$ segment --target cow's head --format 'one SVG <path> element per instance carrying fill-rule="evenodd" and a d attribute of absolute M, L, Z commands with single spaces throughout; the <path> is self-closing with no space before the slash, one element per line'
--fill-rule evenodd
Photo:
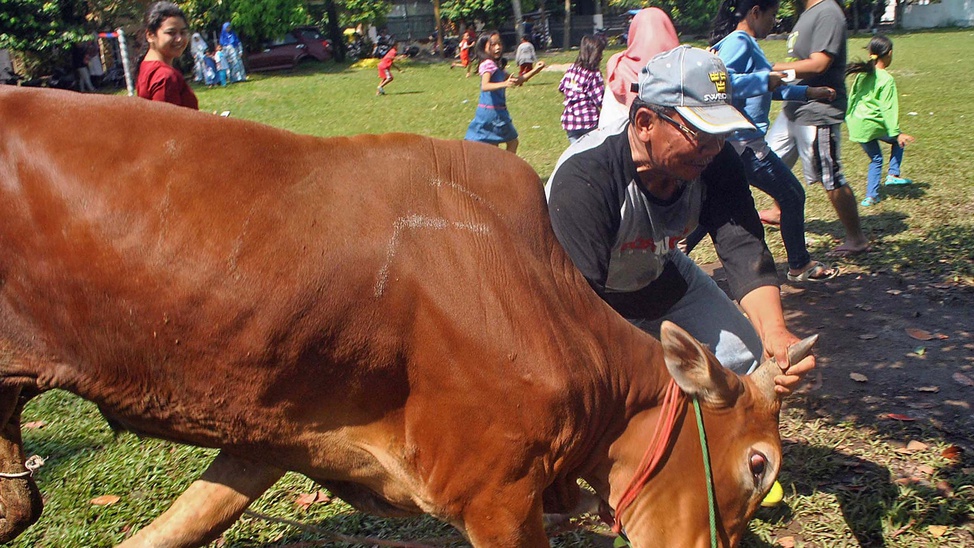
<path fill-rule="evenodd" d="M 781 447 L 778 429 L 780 402 L 774 390 L 774 377 L 781 372 L 774 362 L 766 362 L 750 375 L 741 377 L 722 367 L 713 354 L 690 335 L 672 323 L 664 322 L 661 331 L 661 340 L 667 369 L 686 396 L 699 398 L 703 414 L 715 488 L 718 543 L 723 546 L 734 546 L 740 541 L 749 521 L 775 481 L 781 464 Z M 669 449 L 657 471 L 620 518 L 633 545 L 639 547 L 666 546 L 710 546 L 710 532 L 706 480 L 697 425 L 691 405 L 675 425 Z M 807 356 L 815 341 L 813 337 L 793 346 L 790 357 L 793 363 Z M 650 432 L 655 431 L 657 410 L 652 410 L 642 426 L 640 436 L 645 449 L 647 424 Z M 614 499 L 618 500 L 618 486 L 613 483 Z"/>

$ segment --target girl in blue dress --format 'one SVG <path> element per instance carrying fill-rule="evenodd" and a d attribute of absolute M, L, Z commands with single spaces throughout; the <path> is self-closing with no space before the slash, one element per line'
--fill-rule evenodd
<path fill-rule="evenodd" d="M 479 103 L 474 117 L 467 130 L 465 140 L 478 141 L 498 146 L 502 143 L 506 143 L 506 150 L 515 153 L 519 144 L 518 135 L 506 106 L 506 88 L 519 85 L 524 81 L 515 74 L 509 76 L 504 69 L 503 50 L 500 33 L 495 31 L 483 35 L 477 41 L 477 51 L 480 62 L 478 70 L 481 80 Z"/>

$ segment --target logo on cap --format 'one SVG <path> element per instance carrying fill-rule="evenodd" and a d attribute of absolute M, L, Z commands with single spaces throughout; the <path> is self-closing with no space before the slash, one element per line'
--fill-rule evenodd
<path fill-rule="evenodd" d="M 709 77 L 710 81 L 715 84 L 716 91 L 719 93 L 726 93 L 727 76 L 726 72 L 720 71 L 710 72 Z"/>

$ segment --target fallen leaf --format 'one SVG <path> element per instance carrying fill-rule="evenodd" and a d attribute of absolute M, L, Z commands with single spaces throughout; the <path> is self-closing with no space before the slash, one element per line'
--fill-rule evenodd
<path fill-rule="evenodd" d="M 945 480 L 941 480 L 936 483 L 936 487 L 938 491 L 939 491 L 946 496 L 951 497 L 954 493 L 952 486 Z"/>
<path fill-rule="evenodd" d="M 894 413 L 889 413 L 885 415 L 885 418 L 904 422 L 911 422 L 917 420 L 914 418 L 906 415 Z"/>
<path fill-rule="evenodd" d="M 39 429 L 43 427 L 47 424 L 46 421 L 40 420 L 36 421 L 32 421 L 22 424 L 22 429 Z"/>
<path fill-rule="evenodd" d="M 942 456 L 947 459 L 956 462 L 960 461 L 963 451 L 960 447 L 955 445 L 951 445 L 946 448 L 942 451 Z"/>
<path fill-rule="evenodd" d="M 936 393 L 940 391 L 940 388 L 937 386 L 922 386 L 915 389 L 919 392 Z"/>
<path fill-rule="evenodd" d="M 917 471 L 926 475 L 931 476 L 935 473 L 935 469 L 932 467 L 928 465 L 921 465 L 917 467 Z"/>
<path fill-rule="evenodd" d="M 947 526 L 939 525 L 930 525 L 927 529 L 930 534 L 935 538 L 940 538 L 945 534 L 947 530 Z"/>
<path fill-rule="evenodd" d="M 90 500 L 90 505 L 101 506 L 109 506 L 114 504 L 120 501 L 120 497 L 116 495 L 101 495 Z"/>
<path fill-rule="evenodd" d="M 891 295 L 899 295 L 903 292 L 901 290 L 891 289 L 889 290 L 886 291 L 886 292 Z"/>
<path fill-rule="evenodd" d="M 777 539 L 777 544 L 783 548 L 795 548 L 795 538 L 791 536 L 781 537 L 781 538 Z"/>
<path fill-rule="evenodd" d="M 862 374 L 853 372 L 849 375 L 851 379 L 857 382 L 864 383 L 868 381 L 868 377 Z"/>
<path fill-rule="evenodd" d="M 928 445 L 922 442 L 914 440 L 910 440 L 905 448 L 911 451 L 922 451 L 927 449 Z"/>
<path fill-rule="evenodd" d="M 914 349 L 914 353 L 919 356 L 923 356 L 926 352 L 926 348 L 923 346 L 919 346 Z"/>
<path fill-rule="evenodd" d="M 964 374 L 959 372 L 955 372 L 952 376 L 953 380 L 962 385 L 970 387 L 974 387 L 974 379 L 972 379 L 968 376 Z"/>
<path fill-rule="evenodd" d="M 937 407 L 937 404 L 930 402 L 910 402 L 906 404 L 908 408 L 915 409 L 931 409 Z"/>
<path fill-rule="evenodd" d="M 898 485 L 904 486 L 912 484 L 916 482 L 915 478 L 909 477 L 901 477 L 903 478 L 898 478 L 892 481 Z"/>
<path fill-rule="evenodd" d="M 878 336 L 877 334 L 867 333 L 857 336 L 861 340 L 872 340 L 877 338 Z"/>
<path fill-rule="evenodd" d="M 911 518 L 906 524 L 894 531 L 889 535 L 890 539 L 895 538 L 906 531 L 911 527 L 912 527 L 915 522 L 915 520 Z"/>
<path fill-rule="evenodd" d="M 905 330 L 908 335 L 912 338 L 923 341 L 929 341 L 937 338 L 929 332 L 921 329 L 915 328 L 906 328 Z"/>
<path fill-rule="evenodd" d="M 319 490 L 314 493 L 303 494 L 297 497 L 294 504 L 304 509 L 308 509 L 313 503 L 327 503 L 331 500 L 329 496 L 322 491 Z"/>

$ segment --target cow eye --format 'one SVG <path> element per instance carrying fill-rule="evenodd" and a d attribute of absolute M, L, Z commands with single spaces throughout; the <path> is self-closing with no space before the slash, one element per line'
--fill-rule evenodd
<path fill-rule="evenodd" d="M 753 452 L 750 457 L 750 461 L 749 463 L 751 472 L 756 482 L 758 482 L 765 473 L 767 466 L 767 458 L 761 452 Z"/>

